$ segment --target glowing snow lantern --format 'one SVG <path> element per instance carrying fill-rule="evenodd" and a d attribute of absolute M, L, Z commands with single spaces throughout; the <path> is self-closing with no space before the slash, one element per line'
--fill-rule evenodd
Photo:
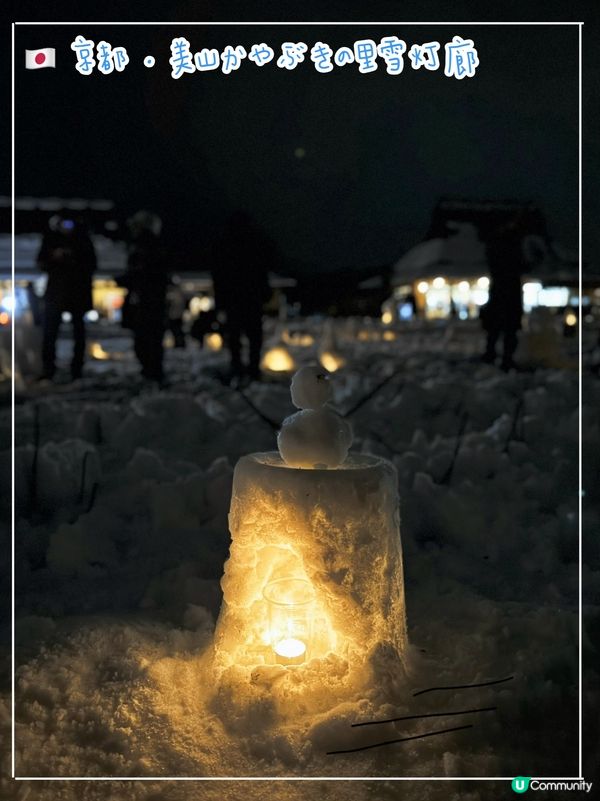
<path fill-rule="evenodd" d="M 344 366 L 345 360 L 342 356 L 334 352 L 325 351 L 319 356 L 319 360 L 322 366 L 329 372 L 335 372 Z"/>
<path fill-rule="evenodd" d="M 328 376 L 319 365 L 303 367 L 292 379 L 291 396 L 298 411 L 284 421 L 278 439 L 279 452 L 256 453 L 241 457 L 235 468 L 229 519 L 232 543 L 221 582 L 223 600 L 215 631 L 212 659 L 217 691 L 235 707 L 235 715 L 251 714 L 266 700 L 281 718 L 297 716 L 298 710 L 319 712 L 355 695 L 361 688 L 393 691 L 403 674 L 407 641 L 397 492 L 398 478 L 392 463 L 376 456 L 348 453 L 352 438 L 348 424 L 328 406 L 332 394 Z"/>
<path fill-rule="evenodd" d="M 384 325 L 390 325 L 393 321 L 393 315 L 391 311 L 387 310 L 383 312 L 381 316 L 381 320 Z"/>
<path fill-rule="evenodd" d="M 102 347 L 101 343 L 97 342 L 93 342 L 90 346 L 90 354 L 92 358 L 99 360 L 106 360 L 110 359 L 110 354 Z"/>
<path fill-rule="evenodd" d="M 294 340 L 294 344 L 298 345 L 302 347 L 311 347 L 314 343 L 314 337 L 309 334 L 299 334 Z"/>
<path fill-rule="evenodd" d="M 287 329 L 283 331 L 281 338 L 286 344 L 294 346 L 305 347 L 311 347 L 314 343 L 314 337 L 310 334 L 299 331 L 290 332 Z"/>
<path fill-rule="evenodd" d="M 268 350 L 263 356 L 262 365 L 263 369 L 279 373 L 286 372 L 290 372 L 294 369 L 295 365 L 294 359 L 286 348 L 282 346 L 277 346 Z"/>
<path fill-rule="evenodd" d="M 208 350 L 215 352 L 217 352 L 221 350 L 223 346 L 223 338 L 221 334 L 217 332 L 213 332 L 206 335 L 204 339 L 204 343 Z"/>

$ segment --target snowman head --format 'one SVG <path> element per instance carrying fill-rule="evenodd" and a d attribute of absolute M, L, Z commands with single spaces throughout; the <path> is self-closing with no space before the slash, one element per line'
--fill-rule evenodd
<path fill-rule="evenodd" d="M 332 389 L 328 371 L 319 365 L 308 365 L 303 367 L 294 374 L 291 384 L 291 393 L 292 403 L 299 409 L 318 409 L 324 406 L 332 397 Z"/>

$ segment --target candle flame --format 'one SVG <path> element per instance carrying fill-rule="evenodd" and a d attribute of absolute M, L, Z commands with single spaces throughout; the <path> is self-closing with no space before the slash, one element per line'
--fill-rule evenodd
<path fill-rule="evenodd" d="M 296 659 L 304 655 L 306 651 L 306 645 L 301 640 L 291 637 L 280 641 L 274 646 L 274 650 L 277 655 L 289 659 Z"/>

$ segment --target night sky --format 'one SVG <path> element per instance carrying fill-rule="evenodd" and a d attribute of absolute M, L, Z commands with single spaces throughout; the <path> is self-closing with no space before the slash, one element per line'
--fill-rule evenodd
<path fill-rule="evenodd" d="M 565 246 L 576 249 L 578 209 L 578 27 L 513 27 L 361 25 L 350 27 L 103 26 L 84 24 L 74 27 L 18 27 L 16 35 L 16 187 L 17 195 L 111 197 L 125 214 L 145 206 L 163 215 L 167 237 L 181 247 L 200 252 L 217 224 L 234 208 L 248 209 L 279 243 L 290 265 L 317 270 L 371 266 L 392 262 L 426 234 L 432 208 L 440 195 L 531 200 L 539 203 L 547 215 L 550 234 Z M 381 60 L 377 72 L 363 75 L 354 64 L 320 75 L 308 58 L 293 72 L 275 66 L 282 41 L 327 42 L 334 50 L 359 38 L 379 39 L 394 34 L 410 44 L 434 40 L 441 42 L 442 65 L 437 72 L 413 71 L 406 57 L 403 74 L 389 77 Z M 209 47 L 267 42 L 275 51 L 275 60 L 260 69 L 245 59 L 239 71 L 226 76 L 216 72 L 196 73 L 173 81 L 168 63 L 170 39 L 182 35 L 190 41 L 193 52 Z M 96 42 L 102 39 L 127 48 L 131 62 L 122 74 L 82 76 L 75 70 L 70 42 L 80 33 Z M 443 75 L 443 44 L 457 34 L 474 40 L 481 61 L 475 78 L 458 81 Z M 24 67 L 24 49 L 56 47 L 57 69 L 27 71 Z M 156 67 L 147 70 L 141 63 L 147 53 L 156 57 Z M 595 252 L 598 234 L 590 230 L 588 253 Z M 183 12 L 160 17 L 194 19 Z"/>

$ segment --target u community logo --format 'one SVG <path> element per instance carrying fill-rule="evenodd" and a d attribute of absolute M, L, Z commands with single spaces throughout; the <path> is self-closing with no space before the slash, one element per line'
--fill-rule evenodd
<path fill-rule="evenodd" d="M 549 790 L 566 791 L 576 791 L 590 793 L 593 782 L 586 782 L 584 778 L 572 781 L 563 780 L 561 781 L 531 779 L 531 777 L 524 777 L 520 776 L 514 778 L 511 783 L 512 790 L 516 793 L 520 794 L 526 792 L 529 788 L 533 791 L 545 791 Z"/>

